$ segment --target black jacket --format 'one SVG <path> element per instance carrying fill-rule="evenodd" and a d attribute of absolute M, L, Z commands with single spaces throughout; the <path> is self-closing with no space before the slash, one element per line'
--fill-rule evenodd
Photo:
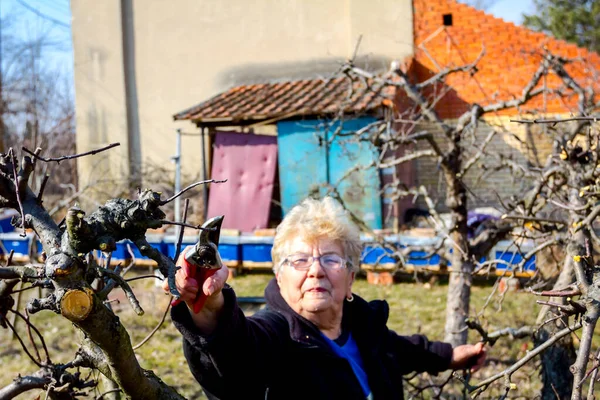
<path fill-rule="evenodd" d="M 192 373 L 211 399 L 326 399 L 365 400 L 362 389 L 348 362 L 334 354 L 314 324 L 294 312 L 281 296 L 276 281 L 272 280 L 264 291 L 268 307 L 247 318 L 238 306 L 234 291 L 230 288 L 224 289 L 225 305 L 216 330 L 209 336 L 203 336 L 196 328 L 184 303 L 172 309 L 172 320 L 184 337 L 184 353 Z M 367 302 L 354 294 L 354 302 L 345 302 L 343 314 L 343 329 L 349 329 L 360 350 L 374 399 L 403 399 L 402 375 L 412 372 L 429 372 L 435 374 L 448 368 L 453 349 L 448 343 L 430 342 L 422 335 L 400 336 L 386 327 L 390 307 L 385 301 Z"/>

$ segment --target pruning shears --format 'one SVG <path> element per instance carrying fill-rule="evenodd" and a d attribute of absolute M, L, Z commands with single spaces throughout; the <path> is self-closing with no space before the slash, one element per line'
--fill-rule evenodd
<path fill-rule="evenodd" d="M 216 216 L 206 221 L 201 227 L 198 241 L 193 248 L 185 252 L 181 267 L 187 276 L 195 278 L 199 286 L 197 297 L 193 300 L 193 313 L 199 313 L 203 307 L 208 297 L 203 291 L 202 287 L 205 280 L 213 275 L 223 266 L 218 250 L 221 226 L 224 216 Z M 173 306 L 178 304 L 182 301 L 178 299 L 173 302 Z"/>

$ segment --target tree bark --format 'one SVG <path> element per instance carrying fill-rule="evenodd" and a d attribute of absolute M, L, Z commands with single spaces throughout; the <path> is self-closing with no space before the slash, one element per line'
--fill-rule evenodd
<path fill-rule="evenodd" d="M 5 387 L 0 389 L 0 400 L 8 400 L 13 398 L 27 391 L 35 389 L 42 389 L 51 382 L 50 377 L 43 377 L 35 375 L 23 377 L 19 377 L 11 383 Z"/>
<path fill-rule="evenodd" d="M 444 340 L 454 346 L 466 344 L 468 335 L 468 330 L 465 323 L 465 319 L 469 314 L 469 308 L 474 266 L 471 260 L 467 232 L 467 198 L 465 189 L 453 171 L 445 171 L 446 181 L 448 183 L 447 204 L 451 211 L 452 223 L 450 230 L 450 237 L 452 241 L 451 269 L 448 288 L 446 314 L 445 335 Z"/>
<path fill-rule="evenodd" d="M 556 343 L 540 354 L 541 364 L 541 375 L 543 386 L 540 395 L 540 400 L 566 400 L 570 398 L 573 385 L 573 376 L 568 367 L 575 361 L 576 355 L 574 344 L 571 335 L 567 335 Z M 534 344 L 536 347 L 542 344 L 550 337 L 554 335 L 565 327 L 568 322 L 566 318 L 545 324 L 534 336 Z M 553 288 L 555 290 L 561 289 L 566 287 L 573 282 L 574 274 L 573 265 L 569 256 L 566 256 L 563 268 Z M 544 306 L 538 315 L 536 324 L 539 325 L 555 316 L 550 310 L 549 306 Z M 564 297 L 556 297 L 549 300 L 558 303 L 565 303 Z"/>
<path fill-rule="evenodd" d="M 110 372 L 110 378 L 118 384 L 128 399 L 184 399 L 174 389 L 167 385 L 151 371 L 142 369 L 138 362 L 131 346 L 130 338 L 126 330 L 120 322 L 118 317 L 111 312 L 95 295 L 93 309 L 87 317 L 81 321 L 72 321 L 76 326 L 83 331 L 90 340 L 101 349 L 102 354 L 98 354 L 96 349 L 86 349 L 89 355 L 95 353 L 102 357 L 102 360 L 95 360 L 95 363 L 104 363 Z"/>
<path fill-rule="evenodd" d="M 159 208 L 162 204 L 158 193 L 147 191 L 141 192 L 138 200 L 113 199 L 86 220 L 82 211 L 74 207 L 69 210 L 66 220 L 67 229 L 63 232 L 45 210 L 41 202 L 26 184 L 36 165 L 30 157 L 23 157 L 18 175 L 16 174 L 17 162 L 12 156 L 2 155 L 0 159 L 0 205 L 11 207 L 21 211 L 20 222 L 22 226 L 33 228 L 39 236 L 47 256 L 44 262 L 44 268 L 39 270 L 29 267 L 14 267 L 0 268 L 1 292 L 9 291 L 14 278 L 25 276 L 38 280 L 46 279 L 52 281 L 53 291 L 51 295 L 30 301 L 27 308 L 31 314 L 43 310 L 51 310 L 61 314 L 83 332 L 89 341 L 82 346 L 82 352 L 86 353 L 90 363 L 119 385 L 125 396 L 130 399 L 184 399 L 174 389 L 167 385 L 151 371 L 141 369 L 131 345 L 130 337 L 118 318 L 104 303 L 104 297 L 90 289 L 89 282 L 100 275 L 110 273 L 86 264 L 84 255 L 93 249 L 110 250 L 110 245 L 126 237 L 141 242 L 147 229 L 159 223 L 165 216 Z M 35 377 L 28 380 L 20 380 L 6 389 L 10 393 L 25 389 L 41 382 Z M 118 283 L 125 290 L 131 303 L 139 314 L 143 313 L 126 282 Z M 57 392 L 49 394 L 50 398 L 63 398 L 65 394 Z M 118 274 L 110 279 L 117 279 Z"/>
<path fill-rule="evenodd" d="M 103 394 L 102 399 L 107 400 L 121 400 L 121 394 L 120 396 L 121 391 L 117 383 L 107 377 L 103 375 L 102 378 Z"/>

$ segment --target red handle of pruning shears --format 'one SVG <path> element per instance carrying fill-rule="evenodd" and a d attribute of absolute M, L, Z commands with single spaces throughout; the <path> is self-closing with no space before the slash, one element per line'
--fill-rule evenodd
<path fill-rule="evenodd" d="M 199 313 L 202 309 L 208 297 L 203 290 L 203 285 L 206 280 L 207 279 L 216 273 L 217 269 L 199 268 L 185 260 L 185 258 L 182 258 L 182 263 L 181 267 L 187 277 L 193 277 L 197 281 L 198 285 L 198 292 L 196 297 L 193 301 L 193 311 L 195 314 Z M 182 301 L 179 299 L 172 301 L 172 307 L 177 305 Z"/>
<path fill-rule="evenodd" d="M 203 290 L 204 282 L 216 272 L 223 264 L 218 252 L 218 247 L 221 224 L 223 220 L 224 216 L 218 216 L 212 218 L 204 223 L 201 230 L 198 241 L 194 247 L 185 252 L 184 257 L 181 258 L 181 267 L 186 277 L 190 277 L 195 279 L 198 285 L 198 293 L 192 304 L 194 313 L 199 313 L 203 307 L 208 297 Z M 178 299 L 171 303 L 174 307 L 182 301 Z"/>

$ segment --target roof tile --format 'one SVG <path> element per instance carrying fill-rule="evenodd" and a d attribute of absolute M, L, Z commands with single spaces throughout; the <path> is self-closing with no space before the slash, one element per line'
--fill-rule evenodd
<path fill-rule="evenodd" d="M 359 81 L 352 82 L 352 91 L 348 91 L 351 83 L 348 78 L 340 76 L 328 79 L 314 79 L 261 84 L 236 86 L 174 116 L 174 120 L 191 120 L 197 122 L 210 122 L 226 119 L 237 122 L 278 118 L 288 118 L 300 116 L 312 116 L 332 113 L 342 110 L 346 113 L 361 113 L 371 111 L 381 107 L 388 107 L 392 102 L 383 103 L 387 95 L 391 99 L 392 93 L 388 91 L 383 92 L 377 86 L 375 93 L 371 93 L 371 83 Z"/>
<path fill-rule="evenodd" d="M 442 67 L 464 65 L 475 60 L 484 45 L 486 53 L 477 66 L 478 72 L 470 79 L 463 79 L 467 73 L 450 75 L 445 83 L 457 93 L 457 98 L 440 99 L 436 107 L 443 118 L 457 118 L 460 107 L 444 107 L 446 102 L 455 102 L 459 99 L 467 104 L 477 103 L 483 105 L 499 100 L 520 96 L 524 87 L 528 84 L 534 72 L 540 64 L 540 54 L 545 48 L 554 54 L 564 57 L 581 59 L 567 65 L 566 70 L 579 82 L 589 84 L 592 70 L 600 70 L 600 55 L 577 46 L 505 21 L 454 0 L 413 0 L 414 20 L 415 60 L 424 67 L 417 76 L 417 80 L 424 80 L 438 72 L 438 65 Z M 510 109 L 499 113 L 510 115 L 525 110 L 541 109 L 549 113 L 564 112 L 574 107 L 576 99 L 564 102 L 548 98 L 545 105 L 540 97 L 518 110 Z M 546 81 L 550 88 L 559 86 L 563 82 L 549 74 Z M 453 14 L 453 26 L 443 26 L 442 14 Z"/>

